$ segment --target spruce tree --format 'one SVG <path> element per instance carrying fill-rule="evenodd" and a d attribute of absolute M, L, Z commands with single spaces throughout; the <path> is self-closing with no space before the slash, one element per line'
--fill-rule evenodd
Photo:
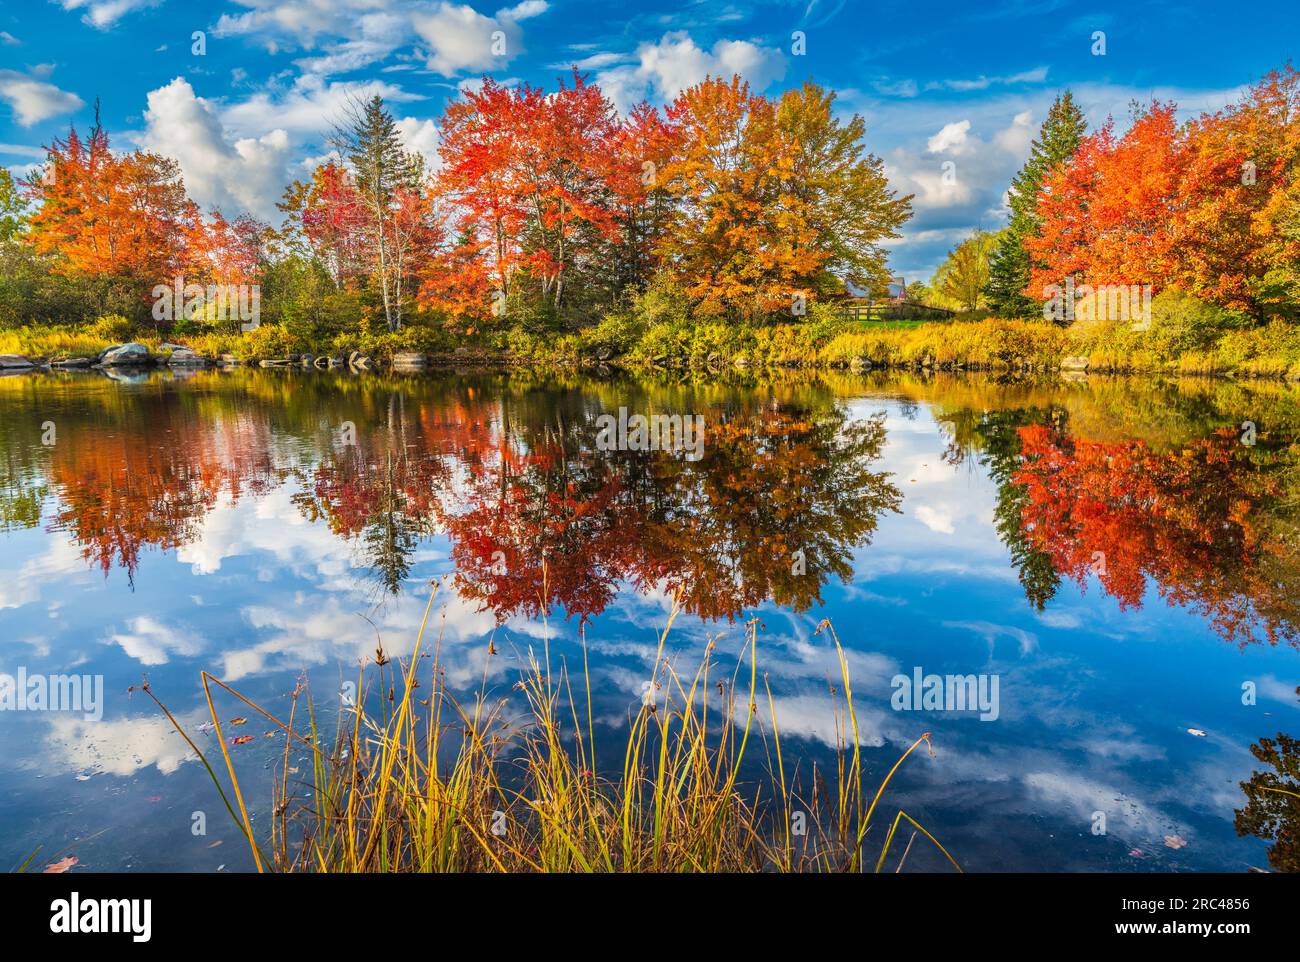
<path fill-rule="evenodd" d="M 1035 199 L 1044 179 L 1053 171 L 1071 158 L 1085 135 L 1087 126 L 1084 116 L 1068 90 L 1057 96 L 1031 148 L 1028 160 L 1013 180 L 1009 194 L 1010 218 L 1007 229 L 1000 233 L 998 243 L 990 258 L 989 279 L 985 289 L 991 310 L 998 316 L 1032 318 L 1041 314 L 1041 302 L 1024 294 L 1030 278 L 1031 262 L 1024 245 L 1024 238 L 1035 235 L 1039 227 L 1035 207 Z"/>
<path fill-rule="evenodd" d="M 402 238 L 397 236 L 391 213 L 396 190 L 417 186 L 423 174 L 420 159 L 404 150 L 396 124 L 379 95 L 363 104 L 354 102 L 349 105 L 350 116 L 346 125 L 337 127 L 332 143 L 346 155 L 353 170 L 357 189 L 366 207 L 369 221 L 369 241 L 375 276 L 379 283 L 388 331 L 400 330 L 402 321 Z"/>

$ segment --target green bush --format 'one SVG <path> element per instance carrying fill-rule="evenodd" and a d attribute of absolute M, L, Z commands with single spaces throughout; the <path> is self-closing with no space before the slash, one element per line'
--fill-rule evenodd
<path fill-rule="evenodd" d="M 102 338 L 107 341 L 119 343 L 131 340 L 136 334 L 136 325 L 127 318 L 119 314 L 109 314 L 98 317 L 90 327 L 90 332 L 93 336 Z"/>

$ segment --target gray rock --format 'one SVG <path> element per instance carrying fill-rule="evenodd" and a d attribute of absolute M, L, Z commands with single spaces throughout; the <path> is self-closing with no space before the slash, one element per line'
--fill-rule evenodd
<path fill-rule="evenodd" d="M 102 366 L 110 367 L 121 366 L 136 366 L 145 365 L 151 362 L 149 350 L 146 346 L 137 342 L 129 342 L 122 345 L 111 347 L 101 354 L 99 362 Z"/>
<path fill-rule="evenodd" d="M 1060 364 L 1061 370 L 1070 371 L 1086 371 L 1090 365 L 1090 361 L 1087 357 L 1075 356 L 1064 358 Z"/>
<path fill-rule="evenodd" d="M 92 363 L 92 359 L 87 357 L 68 357 L 55 359 L 50 362 L 50 368 L 61 370 L 78 369 L 88 369 Z"/>
<path fill-rule="evenodd" d="M 851 371 L 856 372 L 866 371 L 871 369 L 872 363 L 868 358 L 860 356 L 855 356 L 850 360 L 849 367 Z"/>
<path fill-rule="evenodd" d="M 26 370 L 34 368 L 36 365 L 29 359 L 24 356 L 15 354 L 0 354 L 0 370 Z"/>
<path fill-rule="evenodd" d="M 167 362 L 171 367 L 206 367 L 209 361 L 190 348 L 181 347 L 173 351 Z"/>

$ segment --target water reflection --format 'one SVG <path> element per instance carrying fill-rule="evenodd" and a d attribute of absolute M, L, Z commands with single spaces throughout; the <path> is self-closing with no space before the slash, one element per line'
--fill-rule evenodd
<path fill-rule="evenodd" d="M 1295 683 L 1300 408 L 1285 387 L 1112 382 L 1060 385 L 986 379 L 792 377 L 775 383 L 682 384 L 459 375 L 405 380 L 250 371 L 121 385 L 89 376 L 32 377 L 0 381 L 1 654 L 5 661 L 104 671 L 109 692 L 124 692 L 146 668 L 173 692 L 187 721 L 203 714 L 184 700 L 200 667 L 273 701 L 308 667 L 324 697 L 381 639 L 390 658 L 409 653 L 430 577 L 446 578 L 439 614 L 449 684 L 471 692 L 484 682 L 506 692 L 530 646 L 545 639 L 562 658 L 581 631 L 589 644 L 597 722 L 617 730 L 641 692 L 670 595 L 680 592 L 692 617 L 677 624 L 674 655 L 691 667 L 712 640 L 720 657 L 739 655 L 734 620 L 762 617 L 764 658 L 783 735 L 815 752 L 838 738 L 825 693 L 839 667 L 811 630 L 828 615 L 846 640 L 855 688 L 861 685 L 860 742 L 885 756 L 916 738 L 918 721 L 889 711 L 889 677 L 913 669 L 1000 672 L 1005 709 L 996 725 L 933 718 L 941 756 L 901 776 L 896 790 L 977 868 L 1241 867 L 1263 861 L 1266 832 L 1288 867 L 1280 810 L 1256 792 L 1233 828 L 1241 781 L 1286 749 L 1250 744 L 1262 729 L 1235 701 L 1242 677 Z M 51 811 L 74 833 L 120 798 L 123 838 L 147 798 L 204 793 L 201 774 L 143 705 L 112 701 L 104 725 L 0 717 L 0 786 L 20 788 L 0 808 L 17 846 L 50 830 Z M 705 454 L 698 462 L 656 451 L 597 451 L 597 416 L 616 410 L 704 415 Z M 76 805 L 43 795 L 34 771 L 54 781 L 88 777 L 62 790 Z M 1112 812 L 1109 841 L 1087 834 L 1095 810 Z M 1256 445 L 1242 445 L 1237 427 L 1247 412 L 1260 428 Z M 1161 837 L 1191 838 L 1190 849 L 1162 851 Z"/>

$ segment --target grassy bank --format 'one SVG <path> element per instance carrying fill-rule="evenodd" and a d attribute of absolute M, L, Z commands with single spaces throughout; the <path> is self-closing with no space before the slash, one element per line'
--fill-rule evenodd
<path fill-rule="evenodd" d="M 305 353 L 345 357 L 357 350 L 384 365 L 398 352 L 417 352 L 430 357 L 575 370 L 610 365 L 634 370 L 719 371 L 737 369 L 867 367 L 955 370 L 1056 370 L 1065 365 L 1098 372 L 1300 379 L 1300 323 L 1278 317 L 1264 323 L 1216 308 L 1174 291 L 1156 296 L 1148 322 L 1079 320 L 1068 327 L 1045 321 L 1011 320 L 971 315 L 944 322 L 850 322 L 839 319 L 832 305 L 813 305 L 808 316 L 797 323 L 750 324 L 690 317 L 681 300 L 654 290 L 634 298 L 630 306 L 578 331 L 521 323 L 457 338 L 440 328 L 413 325 L 395 333 L 365 330 L 319 339 L 278 324 L 265 324 L 251 332 L 183 334 L 136 330 L 123 317 L 107 316 L 90 325 L 68 328 L 21 328 L 0 332 L 0 351 L 42 359 L 92 355 L 113 344 L 133 339 L 154 348 L 166 340 L 184 344 L 209 357 L 229 355 L 246 362 Z"/>
<path fill-rule="evenodd" d="M 442 639 L 425 639 L 432 599 L 409 658 L 389 661 L 381 649 L 358 679 L 356 710 L 344 711 L 332 737 L 319 732 L 315 710 L 297 693 L 283 722 L 206 673 L 202 679 L 222 757 L 209 759 L 185 731 L 176 726 L 206 767 L 260 870 L 284 872 L 519 871 L 533 872 L 866 871 L 901 868 L 914 844 L 933 844 L 959 870 L 942 846 L 902 810 L 887 817 L 879 803 L 896 770 L 930 735 L 919 735 L 872 791 L 867 786 L 846 658 L 828 622 L 821 626 L 838 653 L 840 673 L 830 692 L 838 744 L 834 773 L 803 769 L 783 744 L 775 702 L 759 667 L 757 625 L 749 623 L 740 657 L 731 664 L 710 644 L 703 663 L 693 674 L 679 674 L 665 652 L 677 604 L 661 634 L 645 700 L 629 709 L 627 734 L 615 752 L 622 766 L 612 772 L 599 769 L 589 675 L 574 675 L 552 665 L 548 646 L 515 684 L 528 703 L 522 714 L 487 691 L 492 644 L 484 652 L 484 686 L 471 703 L 460 701 L 447 689 L 440 662 Z M 284 753 L 270 806 L 274 814 L 269 836 L 254 829 L 241 779 L 214 698 L 256 712 L 285 735 Z M 311 768 L 291 779 L 291 753 L 309 752 Z M 753 771 L 767 771 L 761 787 L 751 782 Z M 879 810 L 879 825 L 865 842 Z"/>

